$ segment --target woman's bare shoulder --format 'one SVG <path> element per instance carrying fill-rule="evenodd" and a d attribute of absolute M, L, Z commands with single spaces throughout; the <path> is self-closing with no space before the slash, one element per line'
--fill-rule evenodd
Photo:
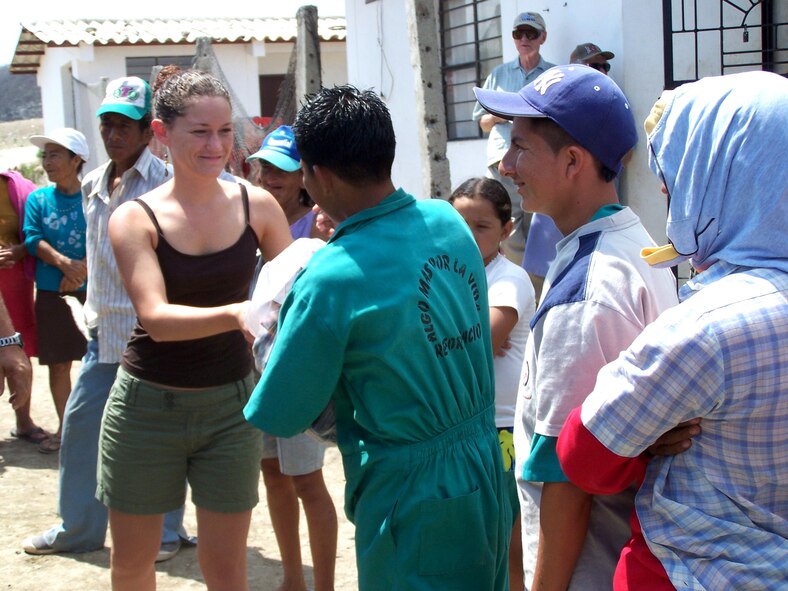
<path fill-rule="evenodd" d="M 111 214 L 110 221 L 110 232 L 113 232 L 113 226 L 117 227 L 122 225 L 125 232 L 138 231 L 144 233 L 153 228 L 153 224 L 146 210 L 136 201 L 141 201 L 155 212 L 158 208 L 161 201 L 165 199 L 170 193 L 166 183 L 138 197 L 125 202 L 118 206 L 116 210 Z"/>
<path fill-rule="evenodd" d="M 272 194 L 260 187 L 251 184 L 247 184 L 246 187 L 250 200 L 250 204 L 254 203 L 257 207 L 266 207 L 272 205 L 270 204 L 278 205 Z"/>
<path fill-rule="evenodd" d="M 116 211 L 126 210 L 131 211 L 142 211 L 142 207 L 134 201 L 142 201 L 151 208 L 155 208 L 158 203 L 171 194 L 171 186 L 170 181 L 154 188 L 138 197 L 125 202 L 119 206 Z"/>

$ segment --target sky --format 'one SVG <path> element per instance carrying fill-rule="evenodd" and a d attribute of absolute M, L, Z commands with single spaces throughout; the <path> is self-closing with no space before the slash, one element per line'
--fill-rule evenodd
<path fill-rule="evenodd" d="M 0 66 L 11 63 L 21 29 L 20 23 L 27 21 L 95 18 L 100 19 L 123 18 L 155 18 L 223 16 L 294 16 L 298 8 L 303 5 L 314 5 L 318 7 L 318 14 L 324 16 L 340 16 L 345 14 L 345 0 L 265 0 L 255 3 L 246 3 L 242 9 L 236 8 L 234 13 L 229 12 L 218 2 L 194 2 L 194 0 L 136 0 L 126 3 L 111 3 L 104 0 L 81 0 L 77 2 L 65 2 L 61 0 L 6 0 L 2 9 L 3 17 L 0 21 Z M 254 14 L 249 10 L 251 5 Z"/>

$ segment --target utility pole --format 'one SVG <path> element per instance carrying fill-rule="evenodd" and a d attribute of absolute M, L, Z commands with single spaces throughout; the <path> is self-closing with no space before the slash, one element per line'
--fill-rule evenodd
<path fill-rule="evenodd" d="M 202 72 L 213 74 L 214 72 L 214 66 L 212 58 L 212 43 L 210 37 L 199 37 L 196 41 L 194 68 Z"/>
<path fill-rule="evenodd" d="M 297 28 L 297 50 L 295 76 L 296 80 L 296 103 L 295 107 L 297 112 L 305 95 L 316 92 L 321 88 L 321 66 L 318 27 L 318 16 L 317 7 L 309 5 L 300 7 L 296 12 Z"/>
<path fill-rule="evenodd" d="M 442 83 L 438 31 L 438 18 L 433 0 L 406 0 L 406 5 L 411 59 L 415 74 L 416 117 L 419 124 L 419 145 L 422 163 L 423 191 L 430 197 L 446 199 L 450 196 L 451 186 L 449 163 L 446 156 L 447 148 L 446 118 L 442 90 Z"/>

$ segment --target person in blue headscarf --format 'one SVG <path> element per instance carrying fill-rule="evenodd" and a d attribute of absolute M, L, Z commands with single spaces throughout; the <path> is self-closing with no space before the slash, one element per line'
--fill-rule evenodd
<path fill-rule="evenodd" d="M 659 316 L 619 358 L 599 371 L 594 391 L 570 416 L 560 434 L 557 449 L 562 468 L 574 483 L 597 495 L 617 491 L 638 478 L 643 481 L 636 499 L 633 538 L 621 554 L 613 589 L 785 589 L 788 542 L 788 245 L 788 170 L 783 159 L 788 139 L 788 79 L 764 71 L 708 78 L 682 87 L 659 100 L 646 123 L 650 147 L 650 167 L 660 178 L 668 201 L 667 246 L 643 251 L 644 258 L 655 266 L 670 266 L 687 259 L 699 273 L 681 289 L 682 303 Z M 665 430 L 689 420 L 694 438 L 679 455 L 650 458 L 645 449 Z"/>

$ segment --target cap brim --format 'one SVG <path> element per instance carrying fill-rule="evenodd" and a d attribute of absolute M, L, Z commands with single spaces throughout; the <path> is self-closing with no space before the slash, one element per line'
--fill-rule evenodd
<path fill-rule="evenodd" d="M 477 99 L 483 108 L 495 116 L 510 120 L 516 117 L 532 117 L 545 118 L 548 116 L 533 107 L 518 93 L 492 90 L 475 87 L 474 92 Z"/>
<path fill-rule="evenodd" d="M 613 59 L 615 56 L 613 52 L 607 51 L 599 51 L 580 58 L 572 56 L 570 56 L 570 63 L 575 64 L 583 64 L 588 65 L 589 60 L 597 57 L 601 57 L 606 60 Z"/>
<path fill-rule="evenodd" d="M 246 158 L 247 162 L 253 159 L 257 159 L 264 160 L 272 164 L 278 168 L 287 172 L 294 172 L 300 169 L 300 161 L 297 161 L 279 152 L 268 149 L 262 149 Z"/>
<path fill-rule="evenodd" d="M 34 135 L 29 137 L 29 141 L 36 147 L 42 150 L 44 150 L 47 143 L 56 144 L 63 147 L 66 147 L 59 141 L 50 137 L 42 135 Z"/>
<path fill-rule="evenodd" d="M 516 31 L 519 27 L 528 27 L 532 28 L 541 34 L 545 32 L 545 29 L 541 27 L 541 25 L 536 24 L 532 22 L 524 22 L 513 26 L 512 32 Z"/>
<path fill-rule="evenodd" d="M 31 144 L 43 151 L 45 150 L 46 144 L 54 144 L 62 147 L 78 156 L 82 161 L 87 161 L 89 158 L 89 152 L 86 145 L 77 148 L 64 144 L 62 140 L 48 136 L 42 135 L 34 135 L 29 137 L 29 140 Z"/>
<path fill-rule="evenodd" d="M 142 119 L 147 112 L 135 106 L 127 104 L 109 104 L 100 106 L 96 113 L 96 118 L 107 113 L 115 113 L 123 115 L 131 119 L 136 120 Z"/>

